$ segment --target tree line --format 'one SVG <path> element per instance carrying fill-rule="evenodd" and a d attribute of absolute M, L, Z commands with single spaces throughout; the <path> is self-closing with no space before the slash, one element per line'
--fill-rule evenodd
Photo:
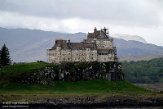
<path fill-rule="evenodd" d="M 125 79 L 131 82 L 138 83 L 154 83 L 158 82 L 163 83 L 163 58 L 157 58 L 159 59 L 154 59 L 146 61 L 141 61 L 133 62 L 135 61 L 127 62 L 123 62 L 122 64 L 122 68 L 125 75 Z"/>
<path fill-rule="evenodd" d="M 11 61 L 9 51 L 5 44 L 4 44 L 0 50 L 0 67 L 3 67 L 11 64 Z"/>

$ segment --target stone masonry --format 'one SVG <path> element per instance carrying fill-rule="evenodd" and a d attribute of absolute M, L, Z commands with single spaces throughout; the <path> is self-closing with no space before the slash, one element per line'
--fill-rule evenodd
<path fill-rule="evenodd" d="M 93 33 L 88 33 L 87 38 L 88 39 L 84 39 L 82 42 L 78 43 L 73 43 L 69 41 L 71 40 L 65 41 L 67 40 L 57 40 L 55 41 L 55 45 L 50 49 L 47 50 L 48 58 L 48 62 L 51 63 L 55 63 L 57 64 L 67 62 L 116 62 L 117 60 L 116 49 L 117 48 L 113 46 L 113 38 L 110 37 L 109 34 L 108 30 L 106 28 L 99 30 L 98 31 L 95 27 Z"/>

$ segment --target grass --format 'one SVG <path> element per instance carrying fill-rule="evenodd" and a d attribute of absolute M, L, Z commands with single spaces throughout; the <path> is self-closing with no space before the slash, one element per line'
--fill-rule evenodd
<path fill-rule="evenodd" d="M 72 82 L 60 81 L 56 81 L 52 83 L 50 84 L 52 85 L 44 85 L 34 84 L 30 85 L 26 84 L 10 83 L 6 84 L 0 84 L 0 94 L 5 93 L 14 93 L 12 92 L 19 93 L 35 93 L 39 94 L 39 93 L 53 94 L 57 93 L 68 94 L 73 93 L 81 95 L 80 94 L 93 93 L 97 94 L 116 93 L 146 93 L 150 92 L 145 89 L 134 85 L 133 85 L 126 81 L 115 81 L 101 80 L 95 79 L 97 80 L 84 81 Z"/>
<path fill-rule="evenodd" d="M 113 81 L 103 80 L 95 79 L 97 80 L 83 81 L 74 82 L 58 81 L 51 83 L 51 85 L 47 85 L 31 84 L 33 85 L 27 84 L 20 84 L 16 83 L 0 84 L 0 101 L 16 101 L 35 102 L 37 101 L 51 99 L 51 100 L 59 98 L 60 99 L 70 97 L 70 98 L 77 97 L 88 97 L 92 96 L 96 98 L 96 100 L 101 101 L 102 101 L 109 97 L 113 98 L 111 97 L 131 98 L 139 100 L 151 98 L 156 98 L 163 97 L 163 94 L 155 92 L 152 92 L 141 87 L 136 86 L 126 81 Z"/>
<path fill-rule="evenodd" d="M 51 99 L 51 100 L 59 98 L 60 99 L 68 97 L 87 97 L 92 96 L 96 97 L 97 100 L 102 101 L 106 99 L 108 97 L 116 97 L 133 98 L 139 100 L 151 98 L 156 98 L 163 97 L 163 94 L 156 92 L 152 92 L 141 87 L 136 86 L 126 81 L 116 81 L 100 80 L 96 79 L 98 80 L 82 81 L 75 82 L 57 81 L 51 83 L 51 85 L 27 84 L 10 83 L 6 84 L 7 83 L 0 84 L 0 101 L 24 101 L 33 102 L 43 100 Z"/>
<path fill-rule="evenodd" d="M 35 62 L 31 63 L 28 63 L 16 64 L 4 67 L 0 69 L 0 80 L 5 80 L 5 79 L 7 80 L 8 78 L 17 77 L 21 75 L 26 74 L 32 73 L 47 66 L 48 66 L 48 64 L 43 62 Z"/>

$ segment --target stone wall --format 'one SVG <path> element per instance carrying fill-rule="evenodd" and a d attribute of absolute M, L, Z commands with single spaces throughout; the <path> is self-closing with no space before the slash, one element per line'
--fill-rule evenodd
<path fill-rule="evenodd" d="M 48 53 L 48 62 L 50 63 L 54 63 L 69 62 L 96 62 L 94 61 L 103 62 L 111 62 L 115 61 L 115 57 L 114 59 L 115 55 L 113 53 L 103 54 L 99 54 L 98 55 L 97 50 L 92 50 L 88 48 L 89 49 L 83 50 L 69 50 L 71 49 L 66 50 L 62 50 L 58 49 L 54 50 L 49 50 Z"/>
<path fill-rule="evenodd" d="M 114 55 L 108 54 L 106 55 L 98 55 L 98 59 L 96 59 L 100 62 L 113 62 L 114 60 Z"/>
<path fill-rule="evenodd" d="M 73 54 L 71 50 L 72 49 L 68 49 L 66 50 L 61 50 L 60 57 L 60 61 L 63 62 L 67 62 L 72 61 L 72 54 Z M 58 55 L 58 57 L 59 57 L 59 56 Z"/>
<path fill-rule="evenodd" d="M 71 56 L 72 60 L 71 62 L 83 62 L 84 61 L 85 63 L 86 59 L 85 56 L 86 58 L 86 50 L 72 50 L 72 58 Z"/>
<path fill-rule="evenodd" d="M 115 61 L 115 54 L 111 52 L 109 52 L 113 50 L 113 44 L 111 40 L 109 39 L 103 39 L 91 38 L 86 40 L 85 39 L 86 43 L 96 43 L 97 47 L 98 48 L 94 50 L 90 48 L 82 49 L 61 49 L 63 48 L 58 46 L 54 49 L 55 48 L 48 50 L 48 61 L 49 63 L 53 63 L 70 62 L 96 62 L 94 61 L 103 62 L 108 62 Z M 100 55 L 98 52 L 100 51 L 103 50 L 104 52 L 108 52 L 107 54 L 103 54 L 102 51 Z M 57 42 L 56 45 L 58 44 Z"/>
<path fill-rule="evenodd" d="M 57 47 L 56 49 L 52 49 L 47 51 L 48 58 L 48 62 L 51 63 L 59 63 L 61 58 L 61 47 Z"/>
<path fill-rule="evenodd" d="M 96 62 L 94 61 L 103 62 L 108 62 L 115 61 L 115 54 L 111 52 L 108 51 L 114 50 L 113 49 L 113 44 L 111 40 L 109 39 L 103 39 L 91 38 L 84 41 L 87 43 L 96 43 L 97 47 L 97 49 L 93 50 L 91 48 L 81 49 L 62 49 L 62 47 L 57 47 L 54 49 L 52 49 L 48 50 L 48 61 L 49 63 L 53 63 L 70 62 Z M 98 54 L 99 50 L 102 50 L 107 52 L 109 53 L 105 54 Z M 56 44 L 57 46 L 57 43 Z"/>
<path fill-rule="evenodd" d="M 55 41 L 55 45 L 50 49 L 48 51 L 48 62 L 51 63 L 71 62 L 108 62 L 112 62 L 117 61 L 116 53 L 116 49 L 113 45 L 113 37 L 112 39 L 109 35 L 109 33 L 105 27 L 104 29 L 98 30 L 96 29 L 95 28 L 93 33 L 88 33 L 87 38 L 88 39 L 84 39 L 83 42 L 77 43 L 71 43 L 69 39 L 68 42 L 65 40 L 60 39 Z"/>
<path fill-rule="evenodd" d="M 69 62 L 88 62 L 97 61 L 97 50 L 92 50 L 88 48 L 85 50 L 77 50 L 65 49 L 67 50 L 61 49 L 58 47 L 57 49 L 49 50 L 48 51 L 48 62 L 50 63 L 54 63 Z"/>
<path fill-rule="evenodd" d="M 99 49 L 112 49 L 113 45 L 113 43 L 108 39 L 93 39 L 97 41 L 95 41 L 97 45 L 98 50 Z"/>

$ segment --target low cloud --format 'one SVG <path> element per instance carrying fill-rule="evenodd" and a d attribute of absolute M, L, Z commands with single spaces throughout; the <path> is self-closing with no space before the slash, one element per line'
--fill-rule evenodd
<path fill-rule="evenodd" d="M 0 27 L 15 28 L 20 28 L 39 29 L 47 31 L 71 32 L 86 32 L 91 31 L 95 26 L 99 28 L 106 27 L 110 27 L 111 33 L 115 33 L 134 34 L 140 35 L 145 38 L 149 42 L 154 43 L 163 46 L 162 30 L 163 26 L 163 4 L 162 0 L 88 0 L 32 0 L 0 0 Z"/>
<path fill-rule="evenodd" d="M 95 20 L 101 20 L 118 25 L 116 24 L 123 25 L 146 26 L 148 26 L 159 25 L 161 21 L 160 16 L 161 11 L 160 10 L 161 6 L 160 5 L 161 1 L 154 2 L 153 0 L 101 0 L 74 0 L 23 0 L 6 0 L 4 1 L 0 1 L 0 10 L 5 11 L 14 12 L 27 15 L 29 16 L 46 17 L 50 18 L 64 19 L 77 18 Z"/>

